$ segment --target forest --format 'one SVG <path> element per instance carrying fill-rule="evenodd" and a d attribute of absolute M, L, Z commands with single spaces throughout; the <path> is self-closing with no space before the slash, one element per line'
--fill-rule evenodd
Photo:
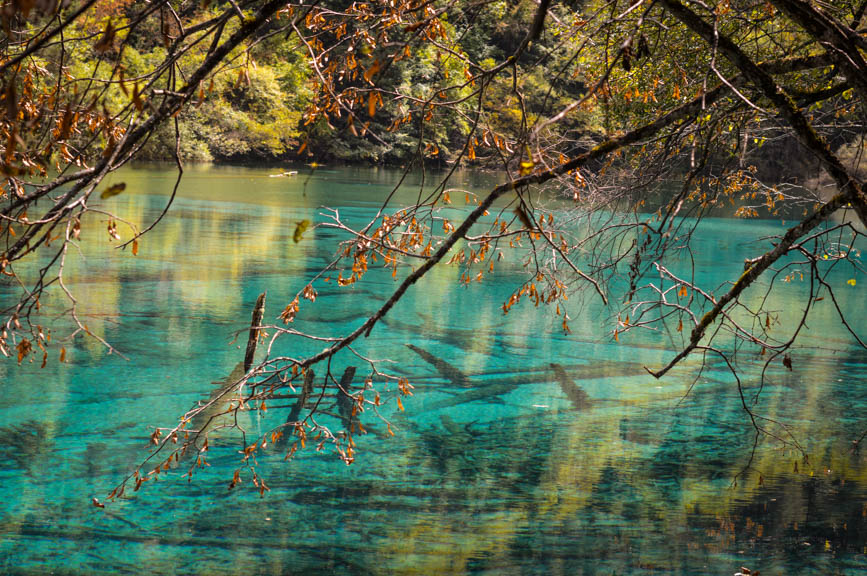
<path fill-rule="evenodd" d="M 184 161 L 236 163 L 325 162 L 406 165 L 418 159 L 418 134 L 401 127 L 408 123 L 414 128 L 424 119 L 424 149 L 427 163 L 444 166 L 460 160 L 471 166 L 495 169 L 501 159 L 487 144 L 463 150 L 475 102 L 469 98 L 478 70 L 493 69 L 521 49 L 515 65 L 485 79 L 486 141 L 499 137 L 518 142 L 520 132 L 590 94 L 593 99 L 546 126 L 570 142 L 561 152 L 582 151 L 642 115 L 653 115 L 659 97 L 679 99 L 693 89 L 684 66 L 669 57 L 687 51 L 676 44 L 687 38 L 656 38 L 652 48 L 646 35 L 639 35 L 622 55 L 585 50 L 576 53 L 588 23 L 570 6 L 556 4 L 547 10 L 548 26 L 521 48 L 538 8 L 533 2 L 498 2 L 452 4 L 437 23 L 439 37 L 414 45 L 418 24 L 392 24 L 387 45 L 377 46 L 372 36 L 359 46 L 334 31 L 346 28 L 346 23 L 327 25 L 305 41 L 275 23 L 253 34 L 243 48 L 230 55 L 208 76 L 193 104 L 179 112 L 180 156 Z M 174 24 L 165 13 L 139 22 L 139 8 L 133 0 L 100 1 L 65 27 L 78 46 L 81 38 L 91 39 L 88 45 L 68 50 L 63 57 L 69 79 L 91 79 L 108 83 L 98 101 L 106 114 L 117 114 L 128 106 L 140 79 L 149 78 L 165 62 Z M 780 182 L 818 178 L 819 163 L 799 153 L 797 140 L 783 135 L 752 137 L 745 131 L 740 162 L 748 155 L 769 181 Z M 389 106 L 379 103 L 355 125 L 355 116 L 333 118 L 321 112 L 326 100 L 321 73 L 334 74 L 338 61 L 343 68 L 334 88 L 347 98 L 366 93 L 365 86 L 375 86 Z M 169 123 L 159 126 L 137 153 L 137 160 L 170 161 L 174 158 L 175 132 Z M 178 6 L 178 17 L 198 22 L 218 21 L 226 12 L 226 2 L 185 2 Z M 830 144 L 851 162 L 861 155 L 855 137 L 842 123 L 828 136 Z M 199 42 L 185 49 L 174 64 L 179 74 L 190 73 L 209 48 L 208 42 Z M 433 106 L 434 113 L 413 119 L 412 110 L 446 85 L 454 85 L 449 104 Z M 773 6 L 756 4 L 739 10 L 757 26 L 773 17 Z M 327 67 L 309 65 L 323 36 L 333 56 Z M 331 11 L 337 21 L 349 4 L 325 9 L 305 23 L 324 22 Z M 818 80 L 801 74 L 799 92 L 814 91 Z M 814 107 L 845 91 L 826 87 L 828 94 L 816 93 Z M 219 25 L 222 33 L 234 31 L 240 20 L 230 19 Z M 600 58 L 621 59 L 610 71 Z M 605 93 L 595 94 L 599 77 L 604 75 Z M 520 91 L 513 90 L 515 79 L 520 77 Z M 397 55 L 391 46 L 405 46 Z"/>
<path fill-rule="evenodd" d="M 309 64 L 313 45 L 283 31 L 278 34 L 266 27 L 251 37 L 243 50 L 229 56 L 209 77 L 194 105 L 185 107 L 178 117 L 181 136 L 180 158 L 195 162 L 264 163 L 293 162 L 345 162 L 399 165 L 411 162 L 418 152 L 416 138 L 399 127 L 406 122 L 414 98 L 424 98 L 445 81 L 470 75 L 465 62 L 488 68 L 505 59 L 519 47 L 536 12 L 531 2 L 459 5 L 440 22 L 445 43 L 433 42 L 405 48 L 403 53 L 379 64 L 378 54 L 394 52 L 387 47 L 405 44 L 413 32 L 394 28 L 388 46 L 361 46 L 356 53 L 338 44 L 334 48 L 347 51 L 342 89 L 375 82 L 383 94 L 402 95 L 406 105 L 386 108 L 364 119 L 364 125 L 329 120 L 316 112 L 320 96 L 316 69 Z M 140 9 L 133 0 L 101 1 L 67 26 L 68 36 L 92 38 L 91 46 L 65 54 L 66 72 L 72 79 L 103 75 L 102 81 L 116 79 L 99 99 L 106 112 L 116 114 L 130 102 L 137 78 L 147 77 L 165 58 L 173 23 L 154 18 L 133 26 Z M 512 79 L 505 73 L 492 79 L 487 98 L 501 109 L 490 119 L 492 130 L 513 132 L 533 118 L 557 108 L 586 92 L 586 78 L 573 75 L 550 76 L 547 71 L 564 65 L 570 54 L 560 46 L 569 29 L 558 19 L 558 29 L 537 39 L 515 71 L 523 78 L 523 104 L 511 90 Z M 445 165 L 457 160 L 469 127 L 468 117 L 472 103 L 439 108 L 434 117 L 426 121 L 426 145 L 439 151 L 428 160 Z M 175 133 L 169 124 L 159 127 L 137 155 L 138 160 L 172 161 Z M 225 15 L 226 2 L 182 3 L 178 17 L 204 22 Z M 589 111 L 571 116 L 562 130 L 582 130 L 589 141 L 602 135 L 602 116 Z M 210 47 L 202 41 L 186 50 L 176 63 L 179 71 L 192 69 Z M 475 165 L 490 165 L 494 160 L 488 152 L 470 160 Z M 224 25 L 226 35 L 238 27 L 238 20 L 229 18 Z M 320 13 L 319 19 L 342 7 L 336 6 Z M 111 58 L 114 68 L 96 65 Z"/>

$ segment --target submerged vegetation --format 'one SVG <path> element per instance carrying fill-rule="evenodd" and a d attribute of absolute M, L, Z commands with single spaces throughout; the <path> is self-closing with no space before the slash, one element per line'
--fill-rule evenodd
<path fill-rule="evenodd" d="M 52 446 L 51 432 L 45 424 L 36 420 L 30 420 L 19 424 L 0 427 L 0 458 L 5 463 L 23 471 L 29 471 L 40 463 L 51 450 Z"/>

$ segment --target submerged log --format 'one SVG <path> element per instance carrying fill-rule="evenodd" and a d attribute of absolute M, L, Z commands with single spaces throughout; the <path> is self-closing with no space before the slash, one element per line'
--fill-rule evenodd
<path fill-rule="evenodd" d="M 580 411 L 588 409 L 598 402 L 608 402 L 612 400 L 593 400 L 576 381 L 593 380 L 604 378 L 625 378 L 647 375 L 643 365 L 638 363 L 625 362 L 617 365 L 616 371 L 604 366 L 576 365 L 573 369 L 579 371 L 571 378 L 562 365 L 553 363 L 545 367 L 523 369 L 513 372 L 498 371 L 494 372 L 472 374 L 472 389 L 465 392 L 455 393 L 453 397 L 425 404 L 425 410 L 436 410 L 474 402 L 503 403 L 501 397 L 521 386 L 550 383 L 552 368 L 561 389 L 570 401 L 575 409 Z M 423 376 L 414 376 L 413 381 L 424 380 Z M 464 374 L 468 381 L 471 376 Z"/>
<path fill-rule="evenodd" d="M 261 330 L 260 327 L 264 316 L 266 292 L 262 292 L 259 296 L 253 311 L 243 367 L 244 367 L 244 373 L 248 372 L 253 363 L 258 342 L 259 335 Z"/>
<path fill-rule="evenodd" d="M 455 387 L 468 388 L 472 386 L 471 382 L 465 373 L 448 362 L 412 344 L 406 344 L 406 346 L 417 354 L 424 360 L 433 366 L 440 374 L 444 378 L 450 381 Z"/>
<path fill-rule="evenodd" d="M 253 312 L 246 350 L 245 359 L 237 364 L 229 375 L 224 379 L 212 382 L 212 390 L 204 404 L 199 401 L 198 406 L 208 406 L 194 416 L 190 424 L 190 429 L 198 431 L 200 437 L 204 437 L 220 423 L 227 418 L 226 412 L 228 404 L 234 396 L 233 393 L 250 369 L 256 352 L 261 323 L 264 316 L 265 298 L 266 294 L 264 291 L 258 298 Z M 189 455 L 188 451 L 184 450 L 182 455 Z"/>
<path fill-rule="evenodd" d="M 471 423 L 460 424 L 456 422 L 447 414 L 441 414 L 440 419 L 444 429 L 454 438 L 464 440 L 469 440 L 479 435 L 479 434 L 471 430 Z"/>
<path fill-rule="evenodd" d="M 344 372 L 339 384 L 339 389 L 337 392 L 337 405 L 339 414 L 343 425 L 346 430 L 351 433 L 352 419 L 352 411 L 355 404 L 355 400 L 349 393 L 356 370 L 356 366 L 348 366 Z"/>
<path fill-rule="evenodd" d="M 464 372 L 465 377 L 472 382 L 472 387 L 476 388 L 492 381 L 513 383 L 518 385 L 546 383 L 551 382 L 551 370 L 550 363 L 536 366 L 523 366 L 510 368 Z M 564 369 L 572 374 L 572 379 L 576 381 L 623 378 L 648 375 L 644 364 L 635 362 L 618 362 L 616 366 L 580 364 L 562 365 Z M 441 379 L 440 375 L 405 373 L 414 383 L 422 383 Z"/>
<path fill-rule="evenodd" d="M 503 403 L 500 397 L 511 392 L 517 387 L 516 383 L 500 382 L 479 387 L 463 393 L 458 394 L 451 398 L 445 399 L 425 406 L 425 410 L 434 410 L 452 407 L 467 403 L 483 401 L 490 403 Z"/>
<path fill-rule="evenodd" d="M 438 325 L 434 318 L 423 314 L 417 313 L 425 330 L 426 337 L 432 340 L 444 343 L 459 349 L 466 349 L 470 343 L 480 338 L 479 332 L 471 330 L 456 328 L 445 328 Z M 383 322 L 391 328 L 410 334 L 418 334 L 420 327 L 419 325 L 406 322 L 386 316 Z"/>
<path fill-rule="evenodd" d="M 245 373 L 243 362 L 239 362 L 235 367 L 228 377 L 211 383 L 214 387 L 208 398 L 205 402 L 208 408 L 200 412 L 193 417 L 190 425 L 190 429 L 200 431 L 200 433 L 205 433 L 214 427 L 215 421 L 219 419 L 228 401 L 227 397 L 231 395 L 231 389 L 234 389 Z M 225 401 L 214 401 L 223 398 Z"/>
<path fill-rule="evenodd" d="M 296 403 L 291 410 L 286 420 L 287 424 L 297 422 L 307 400 L 312 393 L 315 376 L 313 369 L 308 369 L 305 374 L 301 394 Z"/>
<path fill-rule="evenodd" d="M 588 409 L 592 406 L 593 402 L 589 395 L 571 378 L 568 375 L 562 365 L 555 363 L 551 363 L 550 365 L 554 372 L 556 378 L 561 389 L 570 401 L 575 409 L 580 411 Z"/>

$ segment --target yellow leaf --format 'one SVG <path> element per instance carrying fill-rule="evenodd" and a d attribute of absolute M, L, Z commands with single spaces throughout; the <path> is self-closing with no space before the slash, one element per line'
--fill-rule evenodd
<path fill-rule="evenodd" d="M 851 286 L 855 286 L 856 284 L 856 279 L 852 278 L 847 281 L 847 284 Z"/>

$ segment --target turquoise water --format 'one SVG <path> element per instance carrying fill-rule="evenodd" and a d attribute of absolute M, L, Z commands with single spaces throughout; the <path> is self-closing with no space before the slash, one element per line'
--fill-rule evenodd
<path fill-rule="evenodd" d="M 188 169 L 175 205 L 160 225 L 142 240 L 138 257 L 108 245 L 104 218 L 84 223 L 84 259 L 72 256 L 66 272 L 89 330 L 112 343 L 128 361 L 83 336 L 64 343 L 70 363 L 0 363 L 4 393 L 0 401 L 0 572 L 12 574 L 285 574 L 289 573 L 690 574 L 733 574 L 741 565 L 770 574 L 861 574 L 867 565 L 867 461 L 850 446 L 867 426 L 867 357 L 846 338 L 829 303 L 818 303 L 791 372 L 776 364 L 755 409 L 788 424 L 811 458 L 762 440 L 752 470 L 732 484 L 749 459 L 754 437 L 732 378 L 714 361 L 687 395 L 700 361 L 694 357 L 657 382 L 643 368 L 662 366 L 673 353 L 662 338 L 634 333 L 611 339 L 612 313 L 592 298 L 570 311 L 572 335 L 564 335 L 555 316 L 522 303 L 504 317 L 501 307 L 525 276 L 518 258 L 506 259 L 492 280 L 459 287 L 460 269 L 441 266 L 411 291 L 357 349 L 368 357 L 391 359 L 416 388 L 401 413 L 390 403 L 381 408 L 397 434 L 388 438 L 374 419 L 365 422 L 374 433 L 357 438 L 357 461 L 350 467 L 326 451 L 305 450 L 287 464 L 282 450 L 265 451 L 258 462 L 271 490 L 262 497 L 249 483 L 229 492 L 226 487 L 240 458 L 231 437 L 215 443 L 208 467 L 189 483 L 176 472 L 102 509 L 92 506 L 145 456 L 152 425 L 168 426 L 230 372 L 243 355 L 233 332 L 245 328 L 258 293 L 268 290 L 267 318 L 274 318 L 332 255 L 343 234 L 319 228 L 292 242 L 297 220 L 323 221 L 321 205 L 336 207 L 347 223 L 362 224 L 397 179 L 396 173 L 379 169 L 318 169 L 312 177 L 270 178 L 271 170 L 202 167 Z M 321 334 L 340 335 L 360 325 L 396 285 L 389 270 L 374 270 L 352 287 L 321 284 L 317 304 L 303 303 L 296 324 Z M 738 276 L 744 259 L 760 252 L 749 239 L 780 232 L 779 222 L 708 219 L 694 248 L 696 272 L 707 286 Z M 103 205 L 142 227 L 159 215 L 175 178 L 170 169 L 128 169 L 112 178 L 127 183 L 127 191 Z M 864 331 L 862 283 L 848 288 L 850 272 L 834 273 L 840 304 Z M 793 282 L 778 287 L 772 305 L 783 318 L 800 313 L 804 284 Z M 467 388 L 448 382 L 407 343 L 445 359 L 467 376 Z M 572 402 L 561 389 L 551 363 L 558 363 L 587 394 L 587 402 Z M 743 354 L 739 360 L 748 392 L 754 389 L 763 358 Z M 491 182 L 488 176 L 459 174 L 453 185 L 475 189 Z M 323 345 L 285 343 L 279 353 L 310 353 Z M 65 304 L 58 293 L 42 302 L 47 314 L 56 314 Z M 251 412 L 243 424 L 252 431 L 265 429 L 265 416 Z M 335 372 L 359 360 L 343 354 L 336 359 Z M 415 196 L 419 177 L 414 175 L 404 194 Z M 0 293 L 4 303 L 16 293 L 6 285 Z M 463 202 L 455 202 L 454 219 L 459 220 Z"/>

